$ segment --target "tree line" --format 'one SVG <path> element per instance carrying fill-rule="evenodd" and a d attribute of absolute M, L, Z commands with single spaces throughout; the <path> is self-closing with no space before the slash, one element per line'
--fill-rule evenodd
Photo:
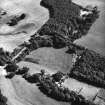
<path fill-rule="evenodd" d="M 0 105 L 7 105 L 7 98 L 2 95 L 1 90 L 0 91 Z"/>
<path fill-rule="evenodd" d="M 72 77 L 87 83 L 93 85 L 100 87 L 101 87 L 105 88 L 105 57 L 100 55 L 100 54 L 97 53 L 91 50 L 86 49 L 79 55 L 81 56 L 79 60 L 78 58 L 75 64 L 74 64 L 70 72 L 70 77 Z"/>
<path fill-rule="evenodd" d="M 0 66 L 3 66 L 10 61 L 11 61 L 11 55 L 8 51 L 4 51 L 3 48 L 0 48 Z"/>

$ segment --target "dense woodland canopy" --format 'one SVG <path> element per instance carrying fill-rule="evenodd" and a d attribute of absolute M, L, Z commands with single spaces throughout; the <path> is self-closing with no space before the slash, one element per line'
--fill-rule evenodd
<path fill-rule="evenodd" d="M 96 8 L 93 8 L 92 13 L 87 15 L 84 15 L 81 19 L 80 14 L 80 10 L 83 10 L 88 11 L 88 9 L 83 8 L 80 6 L 72 2 L 71 1 L 71 0 L 42 0 L 41 3 L 41 5 L 49 9 L 49 13 L 50 15 L 49 19 L 38 31 L 39 34 L 42 35 L 54 35 L 58 36 L 56 35 L 63 36 L 65 39 L 65 37 L 70 40 L 68 41 L 73 41 L 87 34 L 92 24 L 99 16 L 98 12 Z"/>
<path fill-rule="evenodd" d="M 78 56 L 81 56 L 79 60 L 77 57 L 77 60 L 72 69 L 70 73 L 71 78 L 72 77 L 88 83 L 93 85 L 105 88 L 105 57 L 102 56 L 91 50 L 85 49 L 87 50 L 85 50 Z"/>

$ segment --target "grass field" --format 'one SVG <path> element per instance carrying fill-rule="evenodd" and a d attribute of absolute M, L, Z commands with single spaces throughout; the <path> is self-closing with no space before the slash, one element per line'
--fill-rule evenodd
<path fill-rule="evenodd" d="M 77 80 L 70 78 L 71 79 L 67 79 L 64 83 L 64 86 L 68 87 L 69 89 L 74 91 L 82 95 L 87 99 L 89 100 L 93 100 L 93 99 L 100 90 L 100 88 L 97 88 L 93 86 L 80 82 Z"/>
<path fill-rule="evenodd" d="M 12 80 L 5 79 L 4 77 L 0 77 L 0 88 L 1 90 L 4 95 L 4 96 L 8 97 L 8 101 L 7 104 L 10 105 L 70 105 L 70 104 L 63 102 L 58 102 L 46 96 L 42 93 L 39 90 L 36 85 L 32 84 L 30 84 L 24 80 L 24 79 L 19 76 L 15 76 Z"/>
<path fill-rule="evenodd" d="M 64 72 L 70 71 L 70 69 L 72 66 L 72 55 L 65 53 L 67 50 L 67 48 L 61 49 L 46 48 L 42 48 L 37 50 L 36 50 L 30 53 L 30 55 L 26 56 L 26 58 L 30 58 L 37 59 L 39 60 L 39 64 L 47 67 L 53 69 L 58 70 Z"/>

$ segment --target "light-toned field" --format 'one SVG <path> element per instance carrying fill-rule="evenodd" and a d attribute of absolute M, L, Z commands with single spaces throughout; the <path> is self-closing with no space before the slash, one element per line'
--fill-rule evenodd
<path fill-rule="evenodd" d="M 93 100 L 94 98 L 100 90 L 100 88 L 97 88 L 93 86 L 80 82 L 77 80 L 71 78 L 69 79 L 68 79 L 64 82 L 64 86 L 68 87 L 69 89 L 78 93 L 82 95 L 87 99 L 89 100 Z"/>
<path fill-rule="evenodd" d="M 40 91 L 36 85 L 35 84 L 31 84 L 27 82 L 22 78 L 20 76 L 16 76 L 11 80 L 5 79 L 4 77 L 0 77 L 0 88 L 4 96 L 8 97 L 8 101 L 7 104 L 10 105 L 71 105 L 68 103 L 62 102 L 58 102 L 46 96 L 42 93 Z"/>
<path fill-rule="evenodd" d="M 11 51 L 19 45 L 23 43 L 23 42 L 28 40 L 30 36 L 34 34 L 48 19 L 49 17 L 48 10 L 43 7 L 40 6 L 40 0 L 0 0 L 0 8 L 5 9 L 3 10 L 7 11 L 8 15 L 3 17 L 4 18 L 0 19 L 0 47 L 2 47 L 6 50 Z M 11 27 L 5 24 L 6 21 L 9 21 L 10 16 L 13 15 L 21 15 L 21 13 L 25 13 L 26 14 L 26 18 L 25 19 L 18 23 L 18 25 Z M 22 33 L 20 32 L 25 31 L 27 33 Z M 14 33 L 19 33 L 18 32 L 21 34 L 16 34 Z"/>
<path fill-rule="evenodd" d="M 58 102 L 50 98 L 49 98 L 42 93 L 40 91 L 36 85 L 32 84 L 28 84 L 25 80 L 20 77 L 15 77 L 12 81 L 13 85 L 16 90 L 18 96 L 22 99 L 28 103 L 29 101 L 30 105 L 69 105 L 69 104 L 61 102 Z"/>

